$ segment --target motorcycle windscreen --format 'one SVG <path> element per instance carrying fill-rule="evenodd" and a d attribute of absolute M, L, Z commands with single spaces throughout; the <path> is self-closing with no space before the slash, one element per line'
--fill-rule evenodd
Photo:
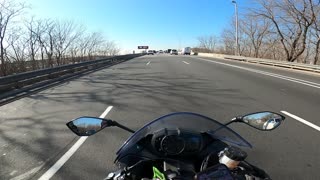
<path fill-rule="evenodd" d="M 143 127 L 137 131 L 123 144 L 118 151 L 117 154 L 118 155 L 125 151 L 129 148 L 136 144 L 138 141 L 147 136 L 147 135 L 164 128 L 171 129 L 178 128 L 192 131 L 202 133 L 206 132 L 211 135 L 215 138 L 225 142 L 240 146 L 247 147 L 252 147 L 249 142 L 244 139 L 238 134 L 231 129 L 225 126 L 217 121 L 205 116 L 199 114 L 187 112 L 180 112 L 178 113 L 174 113 L 163 116 L 147 124 Z"/>

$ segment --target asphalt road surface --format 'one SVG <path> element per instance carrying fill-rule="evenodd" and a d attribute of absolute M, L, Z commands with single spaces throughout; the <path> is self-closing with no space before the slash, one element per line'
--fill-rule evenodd
<path fill-rule="evenodd" d="M 187 56 L 153 55 L 155 56 L 143 56 L 90 74 L 21 99 L 0 107 L 0 179 L 38 179 L 49 170 L 44 179 L 52 176 L 52 179 L 103 179 L 110 171 L 115 170 L 113 163 L 116 151 L 131 134 L 116 128 L 108 128 L 91 137 L 79 139 L 64 125 L 68 121 L 81 116 L 104 116 L 118 121 L 136 130 L 143 125 L 158 117 L 172 112 L 189 111 L 209 116 L 222 122 L 226 122 L 235 116 L 257 111 L 268 110 L 284 114 L 288 119 L 276 130 L 269 132 L 259 131 L 243 124 L 234 124 L 230 126 L 254 145 L 254 149 L 245 149 L 249 155 L 248 160 L 267 171 L 273 179 L 320 179 L 320 123 L 319 119 L 320 103 L 320 76 L 283 69 L 250 64 L 228 60 L 224 60 Z M 69 150 L 76 143 L 78 143 L 73 155 Z M 63 160 L 53 166 L 63 156 Z"/>

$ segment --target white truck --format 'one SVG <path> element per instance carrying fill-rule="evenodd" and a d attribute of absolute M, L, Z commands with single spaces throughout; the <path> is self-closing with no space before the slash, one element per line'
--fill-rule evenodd
<path fill-rule="evenodd" d="M 191 53 L 191 48 L 190 47 L 186 47 L 182 49 L 182 54 L 185 55 L 190 55 Z"/>

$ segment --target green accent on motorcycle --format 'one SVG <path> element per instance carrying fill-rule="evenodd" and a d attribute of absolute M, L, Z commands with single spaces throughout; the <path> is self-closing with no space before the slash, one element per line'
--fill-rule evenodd
<path fill-rule="evenodd" d="M 153 179 L 165 180 L 165 178 L 164 174 L 159 171 L 156 167 L 153 167 Z"/>

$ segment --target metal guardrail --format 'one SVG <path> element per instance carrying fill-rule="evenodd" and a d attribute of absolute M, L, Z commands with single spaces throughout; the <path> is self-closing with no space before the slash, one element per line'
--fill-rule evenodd
<path fill-rule="evenodd" d="M 302 64 L 303 63 L 290 62 L 278 61 L 274 60 L 262 59 L 246 57 L 236 56 L 224 56 L 224 59 L 228 59 L 242 61 L 251 63 L 255 63 L 269 65 L 274 66 L 300 70 L 316 72 L 320 73 L 320 65 Z"/>
<path fill-rule="evenodd" d="M 215 58 L 220 58 L 225 59 L 234 60 L 252 63 L 256 63 L 266 65 L 281 67 L 286 68 L 295 69 L 300 70 L 313 72 L 320 73 L 320 65 L 302 64 L 303 63 L 290 62 L 274 60 L 266 59 L 254 58 L 241 56 L 227 55 L 222 54 L 206 53 L 198 53 L 199 56 Z"/>
<path fill-rule="evenodd" d="M 127 55 L 115 56 L 104 59 L 83 62 L 75 64 L 65 65 L 52 68 L 43 69 L 29 72 L 6 76 L 0 78 L 0 103 L 1 105 L 3 100 L 11 96 L 36 88 L 58 81 L 60 81 L 65 78 L 71 77 L 85 72 L 103 67 L 110 65 L 116 64 L 142 55 L 143 54 L 131 54 Z"/>

